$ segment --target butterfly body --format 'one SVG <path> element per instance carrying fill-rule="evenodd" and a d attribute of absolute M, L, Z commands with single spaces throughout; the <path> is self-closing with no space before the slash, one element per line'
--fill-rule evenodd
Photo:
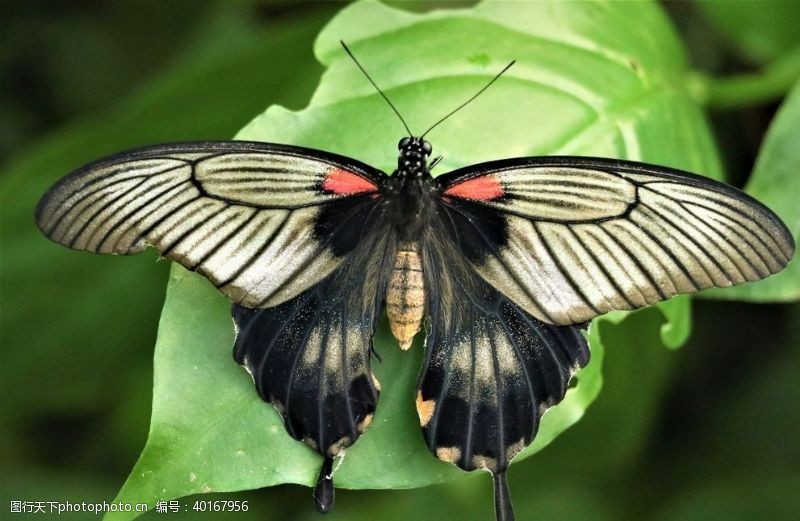
<path fill-rule="evenodd" d="M 425 301 L 425 293 L 422 261 L 419 252 L 419 244 L 415 242 L 400 243 L 396 255 L 392 272 L 387 286 L 386 303 L 386 310 L 391 331 L 403 350 L 410 348 L 412 340 L 420 329 L 424 317 Z"/>
<path fill-rule="evenodd" d="M 436 187 L 427 165 L 427 158 L 433 149 L 429 143 L 419 138 L 408 137 L 401 140 L 397 146 L 400 151 L 397 168 L 384 184 L 381 195 L 385 202 L 388 221 L 392 223 L 390 233 L 396 237 L 397 247 L 391 272 L 386 283 L 386 310 L 392 332 L 403 350 L 408 349 L 414 337 L 420 329 L 423 320 L 426 300 L 422 261 L 420 255 L 420 241 L 425 227 L 430 226 Z"/>

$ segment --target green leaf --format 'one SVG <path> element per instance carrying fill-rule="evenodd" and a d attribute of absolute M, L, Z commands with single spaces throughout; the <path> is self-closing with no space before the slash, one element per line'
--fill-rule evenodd
<path fill-rule="evenodd" d="M 676 349 L 682 346 L 689 337 L 691 330 L 691 297 L 684 295 L 679 295 L 657 305 L 665 320 L 661 328 L 661 340 L 666 348 Z M 635 312 L 621 311 L 613 311 L 603 316 L 603 319 L 612 324 L 619 324 L 630 315 Z"/>
<path fill-rule="evenodd" d="M 691 332 L 691 297 L 683 295 L 674 297 L 658 306 L 664 315 L 665 321 L 661 328 L 661 339 L 665 347 L 672 349 L 676 349 L 682 346 L 688 338 Z"/>
<path fill-rule="evenodd" d="M 710 108 L 716 110 L 731 110 L 766 104 L 780 99 L 789 91 L 800 76 L 800 44 L 794 48 L 788 51 L 759 71 L 719 77 L 696 76 L 693 84 L 698 98 Z"/>
<path fill-rule="evenodd" d="M 719 76 L 696 75 L 691 81 L 696 94 L 710 108 L 716 110 L 728 110 L 770 103 L 783 97 L 800 75 L 800 33 L 796 30 L 800 22 L 800 12 L 797 2 L 777 0 L 744 1 L 718 0 L 704 0 L 693 3 L 708 22 L 703 28 L 720 34 L 738 52 L 737 57 L 749 61 L 758 67 L 752 70 Z M 713 35 L 701 34 L 695 39 L 703 46 L 714 39 Z M 721 55 L 718 60 L 725 62 L 730 60 Z"/>
<path fill-rule="evenodd" d="M 526 483 L 571 482 L 575 481 L 585 483 L 575 488 L 582 488 L 620 473 L 626 474 L 641 464 L 642 457 L 652 442 L 653 431 L 659 428 L 662 421 L 658 414 L 676 382 L 679 356 L 667 347 L 662 329 L 669 324 L 663 311 L 656 308 L 650 308 L 629 314 L 620 322 L 603 319 L 595 321 L 596 329 L 592 341 L 593 357 L 599 345 L 603 348 L 602 371 L 602 391 L 586 413 L 581 422 L 562 434 L 543 452 L 511 470 L 523 476 Z M 537 519 L 543 517 L 532 506 L 527 519 Z M 544 495 L 538 490 L 530 493 L 532 503 Z M 587 368 L 598 362 L 595 357 Z M 517 500 L 515 506 L 524 505 Z"/>
<path fill-rule="evenodd" d="M 579 154 L 624 157 L 670 165 L 720 177 L 719 163 L 703 114 L 683 88 L 685 65 L 682 49 L 662 12 L 652 3 L 483 3 L 474 8 L 411 14 L 369 1 L 348 6 L 320 34 L 314 51 L 327 70 L 307 109 L 296 112 L 273 106 L 239 133 L 237 138 L 298 144 L 349 155 L 391 172 L 403 127 L 338 45 L 344 36 L 358 57 L 408 120 L 413 131 L 419 132 L 471 95 L 513 58 L 518 61 L 514 68 L 469 107 L 430 134 L 435 150 L 445 155 L 441 171 L 488 159 L 539 154 Z M 176 267 L 171 278 L 156 350 L 153 416 L 149 442 L 117 500 L 153 502 L 199 492 L 261 487 L 284 482 L 313 484 L 322 458 L 287 434 L 277 413 L 258 399 L 247 374 L 230 360 L 232 334 L 227 303 L 209 283 Z M 375 369 L 384 388 L 373 424 L 344 457 L 336 472 L 336 485 L 347 488 L 397 488 L 422 486 L 462 476 L 463 472 L 432 457 L 423 442 L 412 403 L 422 352 L 419 344 L 409 352 L 401 352 L 381 324 L 375 338 L 376 349 L 384 359 Z M 518 459 L 534 454 L 580 418 L 601 387 L 602 350 L 597 324 L 592 325 L 593 359 L 562 404 L 545 414 L 537 440 Z M 668 318 L 681 317 L 683 325 L 661 333 L 675 345 L 685 336 L 687 300 L 678 299 L 662 305 Z"/>
<path fill-rule="evenodd" d="M 761 64 L 771 61 L 790 49 L 800 45 L 800 11 L 796 2 L 780 0 L 739 1 L 721 0 L 700 0 L 694 2 L 694 6 L 702 12 L 714 28 L 718 31 L 744 55 L 753 62 Z"/>
<path fill-rule="evenodd" d="M 780 108 L 768 131 L 758 157 L 752 174 L 744 190 L 769 207 L 786 223 L 794 238 L 796 243 L 800 242 L 800 205 L 797 198 L 800 193 L 800 146 L 800 81 L 798 81 Z M 800 299 L 800 264 L 795 253 L 795 257 L 784 270 L 764 280 L 730 288 L 710 290 L 702 295 L 716 298 L 762 302 L 777 301 L 795 301 Z"/>

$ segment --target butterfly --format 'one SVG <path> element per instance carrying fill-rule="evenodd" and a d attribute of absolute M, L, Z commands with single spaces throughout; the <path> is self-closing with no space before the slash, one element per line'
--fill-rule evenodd
<path fill-rule="evenodd" d="M 638 309 L 683 293 L 759 280 L 782 269 L 793 256 L 795 245 L 789 230 L 771 210 L 739 190 L 703 177 L 665 167 L 617 159 L 578 157 L 527 157 L 485 162 L 433 177 L 428 161 L 433 149 L 423 134 L 409 133 L 399 141 L 397 169 L 390 175 L 346 156 L 297 146 L 245 141 L 194 142 L 150 146 L 105 158 L 76 170 L 46 191 L 36 210 L 36 222 L 45 236 L 69 248 L 125 256 L 153 246 L 164 257 L 204 276 L 231 301 L 235 329 L 234 358 L 252 377 L 259 396 L 279 410 L 289 434 L 320 453 L 324 460 L 314 495 L 318 511 L 327 512 L 333 504 L 333 461 L 370 426 L 382 387 L 370 369 L 373 331 L 384 312 L 401 349 L 410 349 L 413 337 L 425 329 L 425 355 L 415 399 L 423 437 L 434 456 L 466 470 L 485 469 L 493 474 L 497 520 L 514 519 L 505 473 L 512 459 L 533 440 L 543 413 L 564 398 L 573 374 L 589 362 L 589 346 L 583 332 L 591 319 L 610 311 Z"/>

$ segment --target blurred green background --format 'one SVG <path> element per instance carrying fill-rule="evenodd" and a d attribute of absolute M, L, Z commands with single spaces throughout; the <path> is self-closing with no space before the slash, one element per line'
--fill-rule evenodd
<path fill-rule="evenodd" d="M 46 242 L 33 227 L 32 209 L 40 194 L 59 176 L 98 156 L 147 143 L 200 139 L 227 139 L 268 106 L 277 103 L 297 110 L 306 104 L 323 70 L 312 55 L 313 38 L 342 4 L 293 2 L 122 1 L 4 2 L 0 16 L 0 186 L 2 190 L 1 302 L 0 519 L 42 518 L 46 515 L 9 515 L 9 500 L 112 501 L 146 441 L 152 392 L 152 349 L 169 266 L 151 252 L 127 259 L 78 255 Z M 680 351 L 648 348 L 659 343 L 655 333 L 646 333 L 605 354 L 603 391 L 584 418 L 539 454 L 510 468 L 510 482 L 518 511 L 537 519 L 642 519 L 667 520 L 796 519 L 800 516 L 800 377 L 800 306 L 796 304 L 750 304 L 694 299 L 693 336 Z M 787 88 L 797 78 L 800 2 L 759 2 L 760 7 L 720 2 L 663 3 L 680 33 L 697 72 L 698 89 L 708 93 L 709 112 L 730 182 L 744 186 L 766 130 Z M 438 486 L 406 491 L 338 491 L 333 519 L 492 518 L 490 477 L 480 474 Z M 237 519 L 317 519 L 307 488 L 287 485 L 245 493 L 210 496 L 249 500 L 250 512 L 225 515 Z M 618 328 L 607 324 L 609 336 L 651 331 L 659 312 L 651 310 L 636 314 Z M 90 513 L 58 518 L 86 519 Z M 187 516 L 219 518 L 222 513 Z M 398 4 L 419 10 L 426 5 Z"/>

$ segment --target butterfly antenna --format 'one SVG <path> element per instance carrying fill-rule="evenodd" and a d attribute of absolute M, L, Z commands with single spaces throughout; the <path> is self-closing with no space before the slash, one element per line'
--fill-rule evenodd
<path fill-rule="evenodd" d="M 513 65 L 515 64 L 515 60 L 513 60 L 497 74 L 483 87 L 475 94 L 459 106 L 443 117 L 435 123 L 419 137 L 421 139 L 437 126 L 467 105 L 475 99 L 486 90 L 502 75 Z"/>
<path fill-rule="evenodd" d="M 401 121 L 409 136 L 412 137 L 413 135 L 405 121 L 397 109 L 394 105 L 369 75 L 345 43 L 344 41 L 340 40 L 341 45 L 350 57 L 370 82 L 389 105 Z"/>

